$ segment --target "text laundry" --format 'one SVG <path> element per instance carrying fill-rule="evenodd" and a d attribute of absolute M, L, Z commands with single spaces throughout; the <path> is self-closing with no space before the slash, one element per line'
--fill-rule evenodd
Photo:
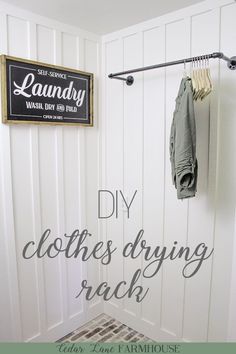
<path fill-rule="evenodd" d="M 77 107 L 81 107 L 83 103 L 85 96 L 85 90 L 81 90 L 81 89 L 77 91 L 73 86 L 74 82 L 70 80 L 69 86 L 65 88 L 58 86 L 46 84 L 44 85 L 40 83 L 35 82 L 35 75 L 32 73 L 28 73 L 21 84 L 18 84 L 14 81 L 15 90 L 13 91 L 14 95 L 21 95 L 28 98 L 34 96 L 42 97 L 55 98 L 69 100 L 74 100 Z"/>

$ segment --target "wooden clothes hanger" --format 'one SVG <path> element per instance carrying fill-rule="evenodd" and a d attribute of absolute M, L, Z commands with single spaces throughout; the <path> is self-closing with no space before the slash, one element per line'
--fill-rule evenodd
<path fill-rule="evenodd" d="M 202 100 L 211 93 L 213 87 L 210 73 L 209 62 L 209 58 L 205 57 L 206 58 L 200 57 L 198 57 L 192 61 L 191 75 L 193 90 L 193 99 L 196 101 L 201 99 Z"/>

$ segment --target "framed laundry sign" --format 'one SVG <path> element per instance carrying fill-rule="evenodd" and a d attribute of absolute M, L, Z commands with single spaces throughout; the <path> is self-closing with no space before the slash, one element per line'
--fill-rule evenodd
<path fill-rule="evenodd" d="M 3 123 L 17 123 L 56 124 L 76 125 L 93 126 L 93 74 L 63 67 L 2 55 L 1 56 L 1 80 L 2 102 L 2 117 Z"/>

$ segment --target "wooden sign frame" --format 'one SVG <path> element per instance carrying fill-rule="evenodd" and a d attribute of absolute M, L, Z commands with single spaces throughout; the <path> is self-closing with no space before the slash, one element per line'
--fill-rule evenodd
<path fill-rule="evenodd" d="M 61 125 L 72 125 L 93 126 L 93 113 L 94 77 L 92 73 L 82 71 L 69 68 L 5 55 L 0 55 L 1 71 L 1 86 L 2 120 L 4 124 L 38 124 Z M 40 112 L 36 114 L 32 113 Z"/>

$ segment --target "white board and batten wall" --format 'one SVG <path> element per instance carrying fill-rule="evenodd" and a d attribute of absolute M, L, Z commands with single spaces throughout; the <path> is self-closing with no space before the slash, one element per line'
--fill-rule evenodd
<path fill-rule="evenodd" d="M 236 3 L 232 1 L 206 1 L 185 9 L 104 36 L 102 46 L 103 82 L 102 143 L 102 162 L 103 188 L 110 190 L 122 190 L 127 198 L 131 197 L 137 188 L 138 193 L 132 208 L 129 221 L 125 212 L 119 219 L 110 219 L 102 224 L 105 237 L 113 240 L 121 249 L 126 242 L 134 239 L 140 229 L 144 229 L 144 237 L 150 245 L 163 245 L 171 247 L 176 240 L 181 247 L 187 245 L 192 249 L 201 242 L 205 242 L 210 249 L 214 246 L 214 256 L 205 262 L 195 277 L 187 279 L 182 278 L 181 271 L 184 264 L 182 260 L 166 263 L 161 271 L 153 279 L 143 280 L 143 286 L 149 286 L 150 290 L 146 299 L 140 304 L 126 298 L 122 301 L 112 300 L 105 304 L 105 312 L 156 340 L 163 341 L 226 341 L 227 337 L 230 294 L 231 270 L 233 254 L 236 164 L 235 154 L 236 148 L 236 105 L 235 101 L 236 83 L 236 72 L 228 70 L 225 63 L 218 60 L 211 60 L 211 73 L 215 91 L 204 102 L 196 103 L 197 145 L 197 155 L 199 163 L 198 191 L 196 198 L 182 202 L 177 200 L 175 190 L 172 184 L 169 157 L 169 136 L 176 95 L 183 73 L 183 65 L 134 74 L 135 80 L 133 86 L 128 86 L 117 80 L 111 80 L 106 77 L 109 73 L 187 57 L 221 51 L 230 56 L 236 55 L 236 36 L 235 31 Z M 144 267 L 144 260 L 140 259 L 130 262 L 117 255 L 111 265 L 105 269 L 104 276 L 112 286 L 124 278 L 129 283 L 135 269 Z"/>
<path fill-rule="evenodd" d="M 236 88 L 235 73 L 227 69 L 224 62 L 212 61 L 211 68 L 215 92 L 204 102 L 196 105 L 199 170 L 198 194 L 195 199 L 183 202 L 177 201 L 175 191 L 171 183 L 168 150 L 169 133 L 177 90 L 183 71 L 180 66 L 136 74 L 134 86 L 127 87 L 119 81 L 104 78 L 111 72 L 221 50 L 228 55 L 236 54 L 234 25 L 236 14 L 236 3 L 222 0 L 204 2 L 186 9 L 104 36 L 100 47 L 100 38 L 94 34 L 48 19 L 0 2 L 0 53 L 95 72 L 95 128 L 24 125 L 12 126 L 0 124 L 0 271 L 1 295 L 0 308 L 1 318 L 0 327 L 0 341 L 54 341 L 104 311 L 154 339 L 172 341 L 223 341 L 236 338 L 231 328 L 236 318 L 228 316 L 233 249 L 235 193 L 235 121 L 235 100 L 233 94 Z M 149 296 L 140 305 L 128 299 L 103 303 L 98 297 L 91 302 L 74 298 L 82 279 L 87 278 L 95 287 L 104 277 L 112 287 L 124 278 L 129 282 L 134 270 L 144 265 L 144 260 L 124 261 L 117 253 L 109 266 L 99 270 L 94 262 L 86 264 L 58 257 L 53 260 L 43 259 L 23 260 L 21 254 L 24 244 L 30 240 L 38 241 L 45 228 L 51 228 L 53 238 L 86 226 L 94 236 L 90 243 L 95 243 L 99 238 L 112 239 L 119 248 L 136 236 L 138 230 L 143 227 L 148 244 L 172 246 L 175 239 L 181 245 L 188 245 L 192 248 L 201 241 L 215 248 L 214 257 L 205 263 L 194 278 L 186 280 L 181 276 L 182 261 L 168 262 L 155 278 L 142 281 L 143 286 L 150 286 Z M 128 199 L 138 189 L 129 221 L 121 204 L 119 218 L 97 223 L 97 192 L 99 188 L 122 190 Z M 98 123 L 97 80 L 101 76 L 100 110 L 101 116 Z M 100 48 L 102 53 L 102 72 L 100 73 L 99 56 Z M 231 297 L 232 308 L 234 290 L 232 286 Z"/>
<path fill-rule="evenodd" d="M 99 280 L 91 261 L 87 267 L 78 260 L 65 260 L 62 256 L 51 260 L 34 258 L 27 261 L 22 259 L 22 249 L 26 242 L 33 240 L 37 242 L 47 227 L 52 230 L 51 239 L 87 227 L 94 234 L 94 238 L 98 238 L 98 229 L 96 212 L 91 206 L 95 205 L 98 186 L 98 122 L 97 85 L 99 66 L 99 37 L 91 33 L 44 18 L 0 2 L 0 53 L 83 70 L 95 73 L 95 128 L 56 126 L 19 125 L 15 126 L 0 124 L 0 236 L 1 240 L 0 255 L 0 272 L 1 292 L 0 311 L 1 315 L 0 328 L 0 341 L 53 341 L 75 329 L 101 312 L 101 300 L 96 299 L 89 303 L 80 298 L 75 298 L 80 288 L 80 283 L 83 278 L 89 278 L 95 285 Z"/>

